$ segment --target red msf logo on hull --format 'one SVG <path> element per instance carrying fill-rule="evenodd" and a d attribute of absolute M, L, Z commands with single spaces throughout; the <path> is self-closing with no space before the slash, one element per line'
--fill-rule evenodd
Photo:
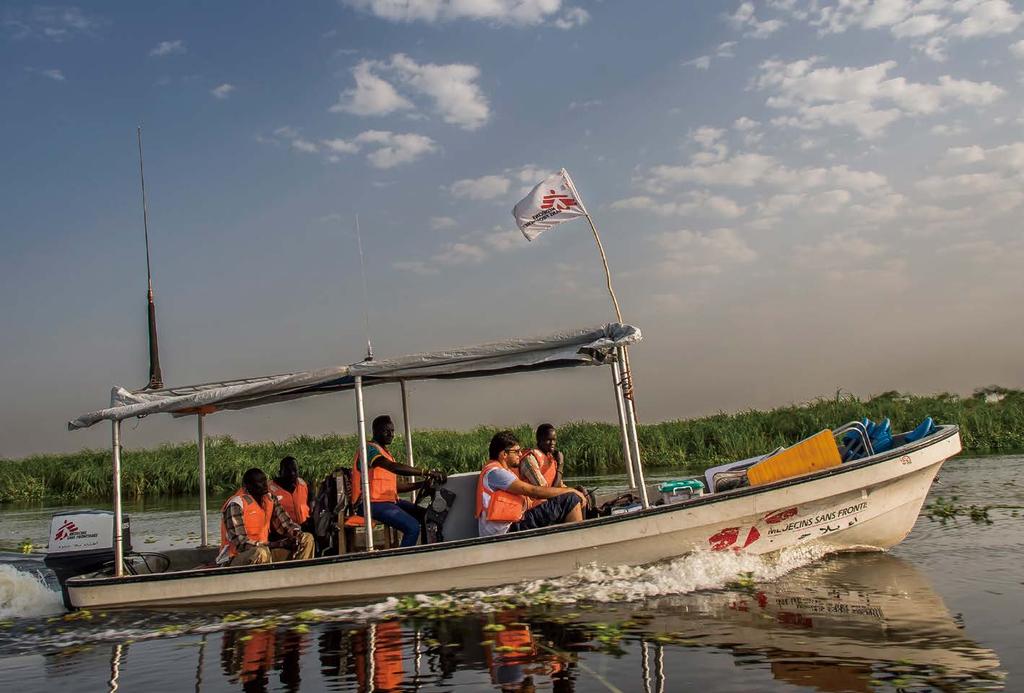
<path fill-rule="evenodd" d="M 721 551 L 731 547 L 735 550 L 739 550 L 747 547 L 756 541 L 760 538 L 760 533 L 756 527 L 751 527 L 742 545 L 735 546 L 740 539 L 741 528 L 737 527 L 723 529 L 708 539 L 712 551 Z"/>
<path fill-rule="evenodd" d="M 72 534 L 80 531 L 76 524 L 70 520 L 66 520 L 63 524 L 57 531 L 54 536 L 54 541 L 60 541 L 68 538 Z"/>

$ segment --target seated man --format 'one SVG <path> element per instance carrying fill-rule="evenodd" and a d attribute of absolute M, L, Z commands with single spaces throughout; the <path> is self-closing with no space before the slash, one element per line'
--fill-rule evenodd
<path fill-rule="evenodd" d="M 557 443 L 557 435 L 555 427 L 549 423 L 543 423 L 536 429 L 536 448 L 525 451 L 519 465 L 518 472 L 519 479 L 527 483 L 537 486 L 558 487 L 565 487 L 562 476 L 564 463 L 564 458 L 561 452 L 556 449 Z M 541 503 L 541 499 L 533 499 L 530 506 L 535 506 Z"/>
<path fill-rule="evenodd" d="M 582 493 L 572 488 L 539 486 L 523 482 L 517 478 L 514 472 L 522 456 L 522 450 L 516 437 L 511 431 L 501 431 L 493 437 L 489 446 L 489 460 L 484 466 L 478 479 L 476 515 L 478 519 L 478 532 L 481 537 L 543 527 L 556 524 L 582 521 L 587 501 Z M 543 500 L 537 507 L 528 508 L 530 498 Z"/>
<path fill-rule="evenodd" d="M 277 500 L 293 522 L 301 526 L 305 525 L 310 516 L 310 501 L 308 485 L 306 481 L 299 476 L 296 460 L 291 456 L 285 456 L 280 463 L 278 476 L 269 482 L 269 491 Z"/>
<path fill-rule="evenodd" d="M 398 497 L 398 493 L 413 491 L 422 488 L 430 481 L 444 482 L 446 477 L 443 472 L 412 467 L 404 464 L 397 463 L 387 447 L 393 441 L 395 429 L 391 417 L 383 414 L 372 421 L 373 439 L 367 446 L 371 508 L 372 519 L 403 532 L 400 547 L 415 546 L 419 537 L 426 509 Z M 352 501 L 356 515 L 362 515 L 364 511 L 362 500 L 362 481 L 359 454 L 357 450 L 352 469 Z M 405 476 L 428 476 L 428 481 L 414 482 L 398 482 L 398 474 Z"/>
<path fill-rule="evenodd" d="M 269 493 L 267 477 L 260 469 L 252 468 L 244 473 L 242 486 L 222 506 L 221 537 L 222 550 L 218 558 L 219 564 L 226 559 L 230 559 L 230 566 L 268 563 L 297 559 L 308 559 L 313 556 L 314 544 L 312 535 L 301 531 L 300 527 L 290 519 L 274 496 Z M 269 542 L 270 529 L 287 538 Z"/>

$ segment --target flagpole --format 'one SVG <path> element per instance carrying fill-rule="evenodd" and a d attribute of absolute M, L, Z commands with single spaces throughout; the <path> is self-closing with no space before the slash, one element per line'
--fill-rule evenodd
<path fill-rule="evenodd" d="M 619 304 L 612 285 L 611 276 L 606 254 L 596 226 L 591 216 L 587 210 L 568 172 L 564 168 L 560 171 L 573 193 L 573 197 L 580 206 L 591 228 L 601 257 L 606 278 L 607 289 L 611 297 L 618 322 L 623 324 L 623 320 Z M 624 360 L 623 378 L 625 382 L 624 395 L 629 400 L 635 411 L 635 402 L 631 369 L 631 365 L 629 361 L 628 349 L 623 348 Z"/>

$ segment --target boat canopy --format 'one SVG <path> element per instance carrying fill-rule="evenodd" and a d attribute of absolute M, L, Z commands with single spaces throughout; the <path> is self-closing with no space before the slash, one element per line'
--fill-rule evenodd
<path fill-rule="evenodd" d="M 467 378 L 589 365 L 601 365 L 614 361 L 616 348 L 634 344 L 642 339 L 640 329 L 629 324 L 611 323 L 601 326 L 565 331 L 542 337 L 516 338 L 474 346 L 431 352 L 292 373 L 134 392 L 121 387 L 112 387 L 110 407 L 84 414 L 67 423 L 69 431 L 86 428 L 105 420 L 116 421 L 158 413 L 170 413 L 176 416 L 211 413 L 222 410 L 234 410 L 354 388 L 356 376 L 361 376 L 364 386 L 382 383 L 432 379 Z"/>

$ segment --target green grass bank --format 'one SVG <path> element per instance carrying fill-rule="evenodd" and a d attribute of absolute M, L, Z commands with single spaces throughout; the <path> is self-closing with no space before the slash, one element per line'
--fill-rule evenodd
<path fill-rule="evenodd" d="M 990 387 L 968 398 L 954 395 L 915 396 L 889 392 L 865 401 L 849 396 L 822 399 L 803 405 L 642 425 L 639 430 L 644 462 L 649 467 L 674 467 L 692 473 L 716 463 L 743 458 L 794 442 L 823 429 L 866 416 L 876 420 L 889 416 L 896 432 L 911 429 L 927 415 L 939 422 L 960 424 L 965 454 L 1024 453 L 1024 392 Z M 0 503 L 22 501 L 66 502 L 109 499 L 111 495 L 110 455 L 108 450 L 84 450 L 73 454 L 36 455 L 16 460 L 0 460 Z M 226 436 L 207 441 L 207 475 L 212 497 L 235 490 L 245 469 L 256 466 L 272 474 L 283 455 L 295 456 L 305 479 L 318 480 L 334 467 L 351 463 L 357 443 L 355 436 L 297 436 L 281 442 L 240 443 Z M 195 443 L 166 445 L 151 449 L 124 449 L 122 457 L 123 490 L 127 497 L 198 495 L 197 451 Z M 572 422 L 559 425 L 559 446 L 565 454 L 572 476 L 624 472 L 617 426 L 602 423 Z M 441 430 L 415 431 L 415 464 L 458 472 L 479 469 L 495 429 L 482 427 L 464 432 Z M 523 441 L 532 441 L 532 430 L 523 424 L 515 429 Z M 391 447 L 401 461 L 404 448 L 400 436 Z M 992 402 L 993 389 L 1001 399 Z"/>

